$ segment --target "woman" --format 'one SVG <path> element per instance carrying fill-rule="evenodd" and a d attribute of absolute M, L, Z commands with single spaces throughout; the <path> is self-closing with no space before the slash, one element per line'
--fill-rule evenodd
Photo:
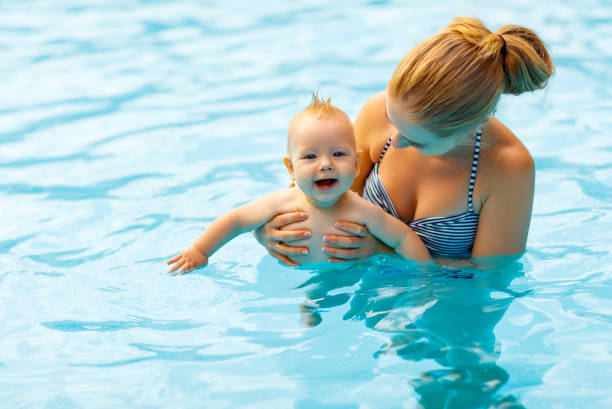
<path fill-rule="evenodd" d="M 368 100 L 355 120 L 355 130 L 360 156 L 360 175 L 351 188 L 413 228 L 434 256 L 446 264 L 461 265 L 479 264 L 489 256 L 520 256 L 525 249 L 532 208 L 534 183 L 534 162 L 528 151 L 514 134 L 492 115 L 502 94 L 518 94 L 543 88 L 553 72 L 553 64 L 544 44 L 533 31 L 509 24 L 492 33 L 476 18 L 458 17 L 441 31 L 413 48 L 400 62 L 385 91 L 373 96 Z M 291 244 L 309 234 L 303 230 L 291 230 L 291 224 L 308 216 L 300 213 L 287 213 L 275 217 L 256 232 L 257 238 L 274 257 L 289 265 L 296 265 L 290 258 L 306 249 Z M 373 238 L 362 225 L 340 220 L 338 226 L 347 236 L 327 235 L 325 250 L 333 261 L 361 259 L 385 251 L 384 245 Z"/>

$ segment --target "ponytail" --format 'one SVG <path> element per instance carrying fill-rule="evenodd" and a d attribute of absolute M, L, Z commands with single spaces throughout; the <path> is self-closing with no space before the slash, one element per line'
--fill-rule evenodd
<path fill-rule="evenodd" d="M 488 30 L 479 19 L 467 17 L 457 17 L 437 34 L 422 42 L 409 51 L 399 64 L 387 87 L 389 97 L 400 99 L 408 111 L 419 123 L 442 136 L 477 126 L 495 107 L 502 93 L 515 95 L 545 87 L 548 79 L 554 71 L 554 66 L 545 45 L 533 31 L 523 27 L 511 25 L 503 26 L 494 33 Z"/>
<path fill-rule="evenodd" d="M 503 37 L 507 45 L 507 51 L 503 63 L 506 74 L 504 86 L 504 93 L 509 94 L 518 95 L 522 93 L 544 88 L 548 79 L 554 71 L 553 63 L 545 46 L 541 39 L 532 31 L 524 27 L 513 25 L 506 25 L 495 31 L 498 35 Z"/>

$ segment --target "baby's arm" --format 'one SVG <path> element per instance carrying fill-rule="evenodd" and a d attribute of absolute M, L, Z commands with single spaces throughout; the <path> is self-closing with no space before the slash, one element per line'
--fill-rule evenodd
<path fill-rule="evenodd" d="M 238 207 L 214 220 L 195 241 L 191 246 L 173 258 L 167 261 L 167 265 L 174 264 L 168 273 L 172 273 L 180 268 L 179 273 L 183 273 L 207 265 L 209 257 L 217 250 L 235 237 L 243 233 L 254 230 L 269 220 L 280 211 L 278 204 L 283 202 L 287 195 L 288 191 L 278 191 Z"/>
<path fill-rule="evenodd" d="M 423 261 L 431 260 L 431 256 L 428 250 L 418 235 L 408 226 L 403 222 L 388 214 L 375 205 L 362 198 L 358 198 L 360 210 L 364 217 L 362 221 L 373 235 L 395 250 L 399 254 L 408 259 Z"/>

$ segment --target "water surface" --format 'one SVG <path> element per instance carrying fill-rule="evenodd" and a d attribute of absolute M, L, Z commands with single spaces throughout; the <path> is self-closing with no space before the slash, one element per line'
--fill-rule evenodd
<path fill-rule="evenodd" d="M 255 3 L 243 1 L 32 1 L 6 1 L 0 4 L 0 221 L 0 406 L 10 408 L 334 408 L 602 408 L 612 407 L 610 395 L 612 316 L 610 227 L 612 223 L 611 62 L 612 6 L 605 1 L 561 2 L 553 7 L 520 0 L 498 7 L 485 2 L 316 1 Z M 240 236 L 213 256 L 209 268 L 181 277 L 166 276 L 164 261 L 189 244 L 213 218 L 233 207 L 289 184 L 282 162 L 287 121 L 308 103 L 310 91 L 320 90 L 354 118 L 367 97 L 383 88 L 404 52 L 461 13 L 481 17 L 492 30 L 508 22 L 533 28 L 549 45 L 558 70 L 546 91 L 502 99 L 497 115 L 523 140 L 535 158 L 537 173 L 535 204 L 527 252 L 521 260 L 504 271 L 489 272 L 445 270 L 422 275 L 389 259 L 374 259 L 348 270 L 295 270 L 278 265 L 249 235 Z"/>

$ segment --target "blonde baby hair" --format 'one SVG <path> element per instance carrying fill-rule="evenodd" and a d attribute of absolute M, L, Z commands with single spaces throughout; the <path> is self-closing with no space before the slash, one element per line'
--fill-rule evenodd
<path fill-rule="evenodd" d="M 345 115 L 343 111 L 331 104 L 331 97 L 324 99 L 319 96 L 317 92 L 312 92 L 311 103 L 301 112 L 306 112 L 314 114 L 318 118 L 323 118 L 339 114 Z"/>
<path fill-rule="evenodd" d="M 532 30 L 516 25 L 504 25 L 494 32 L 489 31 L 480 20 L 470 17 L 456 17 L 452 22 L 435 35 L 413 47 L 400 62 L 387 86 L 388 96 L 401 100 L 404 108 L 421 125 L 443 137 L 458 132 L 475 129 L 494 109 L 502 93 L 516 95 L 545 87 L 548 79 L 554 72 L 554 66 L 544 43 Z"/>
<path fill-rule="evenodd" d="M 332 104 L 331 103 L 331 97 L 324 99 L 319 96 L 317 92 L 311 92 L 312 97 L 310 104 L 304 109 L 294 116 L 290 122 L 288 128 L 287 151 L 289 151 L 290 142 L 293 134 L 293 129 L 298 118 L 305 114 L 309 114 L 314 115 L 315 118 L 320 119 L 325 119 L 338 116 L 347 121 L 350 125 L 351 123 L 350 119 L 346 113 Z"/>

